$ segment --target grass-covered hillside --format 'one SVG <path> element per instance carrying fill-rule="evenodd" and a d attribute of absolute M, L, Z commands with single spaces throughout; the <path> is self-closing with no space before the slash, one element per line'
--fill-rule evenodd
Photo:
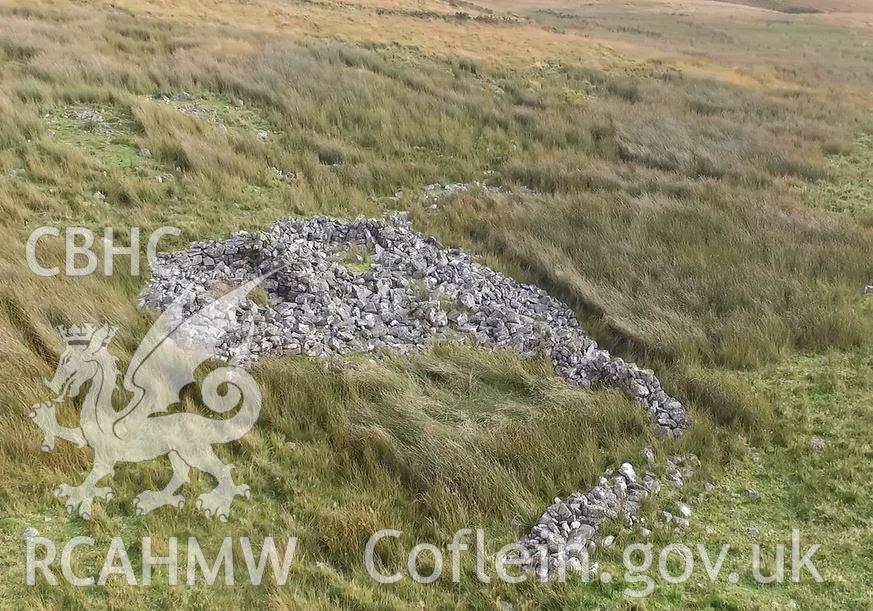
<path fill-rule="evenodd" d="M 829 2 L 671 3 L 360 0 L 350 2 L 1 0 L 0 5 L 0 415 L 0 608 L 150 608 L 508 608 L 863 608 L 871 598 L 873 388 L 873 307 L 861 294 L 873 278 L 873 197 L 871 193 L 873 57 L 869 14 Z M 183 235 L 160 243 L 167 250 L 295 215 L 378 216 L 395 209 L 409 210 L 414 227 L 566 302 L 603 347 L 657 372 L 665 388 L 689 408 L 693 426 L 680 440 L 657 440 L 641 407 L 614 391 L 575 388 L 556 376 L 548 361 L 448 343 L 422 354 L 330 364 L 301 357 L 264 359 L 252 370 L 265 397 L 255 430 L 218 452 L 252 488 L 251 502 L 237 501 L 227 525 L 209 520 L 191 504 L 137 517 L 131 499 L 170 478 L 166 459 L 117 469 L 110 503 L 97 503 L 92 521 L 68 516 L 50 491 L 61 483 L 79 483 L 92 462 L 90 450 L 64 444 L 45 454 L 29 406 L 50 398 L 42 378 L 51 376 L 63 345 L 55 326 L 107 321 L 120 327 L 111 349 L 124 367 L 156 316 L 135 306 L 146 280 L 117 261 L 115 275 L 37 277 L 25 263 L 25 242 L 37 226 L 114 228 L 117 241 L 127 243 L 129 227 L 179 226 Z M 692 452 L 702 460 L 696 478 L 645 507 L 657 546 L 671 542 L 752 544 L 786 542 L 793 527 L 822 546 L 818 563 L 826 582 L 758 585 L 742 569 L 737 583 L 709 582 L 702 571 L 684 585 L 661 584 L 647 599 L 626 598 L 623 583 L 479 583 L 469 555 L 460 582 L 377 584 L 360 561 L 367 537 L 382 527 L 404 531 L 397 543 L 381 550 L 385 571 L 397 570 L 418 541 L 445 546 L 459 527 L 484 528 L 494 549 L 526 533 L 554 497 L 589 489 L 605 469 L 639 457 L 646 445 L 662 456 Z M 116 576 L 103 587 L 25 585 L 25 528 L 57 541 L 86 534 L 99 546 L 76 554 L 80 574 L 98 572 L 111 537 L 121 536 L 134 550 L 142 537 L 195 536 L 213 552 L 225 537 L 299 537 L 289 583 L 239 587 L 171 587 L 159 569 L 153 587 L 132 587 Z M 689 529 L 674 532 L 656 520 L 660 505 L 687 501 L 694 511 Z M 426 184 L 454 182 L 484 185 L 423 203 Z M 43 265 L 64 265 L 63 239 L 46 238 L 38 251 Z M 619 545 L 595 558 L 620 575 L 620 548 L 635 536 L 616 524 Z M 188 499 L 210 486 L 202 476 L 181 489 Z M 61 417 L 75 422 L 77 405 L 68 400 Z"/>

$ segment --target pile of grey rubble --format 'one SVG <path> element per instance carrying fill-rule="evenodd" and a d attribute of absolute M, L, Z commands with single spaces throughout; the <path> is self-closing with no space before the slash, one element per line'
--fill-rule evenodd
<path fill-rule="evenodd" d="M 304 354 L 318 358 L 357 353 L 406 352 L 424 350 L 435 338 L 475 341 L 488 346 L 550 356 L 559 375 L 583 387 L 599 384 L 621 389 L 640 403 L 654 419 L 657 432 L 663 436 L 679 435 L 689 424 L 682 403 L 666 394 L 653 372 L 612 357 L 581 330 L 570 308 L 534 286 L 522 284 L 475 261 L 459 249 L 445 248 L 434 238 L 412 231 L 404 213 L 394 213 L 389 220 L 360 219 L 349 221 L 321 217 L 276 221 L 266 232 L 238 232 L 223 241 L 196 242 L 183 251 L 160 254 L 141 302 L 145 306 L 162 310 L 190 288 L 190 312 L 207 304 L 219 291 L 279 269 L 262 283 L 268 298 L 248 301 L 233 314 L 232 328 L 219 345 L 223 355 L 247 362 L 261 355 Z"/>
<path fill-rule="evenodd" d="M 529 533 L 521 542 L 527 552 L 528 566 L 544 580 L 559 574 L 576 572 L 587 578 L 596 573 L 597 565 L 589 562 L 598 545 L 606 547 L 614 543 L 614 535 L 603 536 L 603 527 L 612 521 L 623 520 L 625 527 L 636 528 L 643 538 L 651 537 L 652 532 L 645 524 L 645 518 L 637 515 L 644 500 L 661 492 L 661 481 L 648 471 L 640 478 L 631 463 L 623 463 L 617 470 L 603 474 L 596 486 L 586 493 L 574 492 L 565 498 L 555 498 L 553 504 L 544 511 Z M 695 455 L 690 454 L 667 459 L 665 466 L 665 478 L 673 487 L 680 488 L 684 485 L 684 478 L 693 476 L 700 462 Z M 692 510 L 684 503 L 676 502 L 676 514 L 662 510 L 659 515 L 669 526 L 686 527 Z M 648 467 L 655 467 L 655 457 L 651 448 L 646 448 L 643 453 Z"/>

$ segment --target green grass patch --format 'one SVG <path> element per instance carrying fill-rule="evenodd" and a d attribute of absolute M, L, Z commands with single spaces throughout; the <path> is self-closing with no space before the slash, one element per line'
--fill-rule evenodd
<path fill-rule="evenodd" d="M 234 98 L 208 91 L 202 91 L 188 97 L 180 93 L 152 96 L 155 100 L 186 114 L 208 121 L 220 129 L 230 128 L 253 133 L 264 131 L 269 135 L 275 136 L 278 132 L 258 106 L 252 103 L 248 104 L 239 97 Z"/>
<path fill-rule="evenodd" d="M 160 169 L 154 162 L 140 154 L 141 145 L 139 138 L 142 134 L 140 127 L 130 114 L 117 107 L 102 105 L 73 105 L 51 114 L 46 119 L 51 138 L 57 142 L 72 145 L 103 166 L 114 168 L 133 175 L 141 175 L 151 172 L 156 172 Z"/>
<path fill-rule="evenodd" d="M 371 254 L 366 245 L 358 244 L 351 244 L 345 253 L 344 265 L 357 274 L 364 273 L 370 270 L 372 266 L 371 258 Z"/>
<path fill-rule="evenodd" d="M 805 188 L 804 192 L 812 204 L 820 208 L 852 216 L 868 226 L 873 225 L 873 183 L 870 179 L 873 174 L 873 135 L 861 134 L 847 150 L 841 150 L 828 158 L 829 178 L 820 180 Z"/>

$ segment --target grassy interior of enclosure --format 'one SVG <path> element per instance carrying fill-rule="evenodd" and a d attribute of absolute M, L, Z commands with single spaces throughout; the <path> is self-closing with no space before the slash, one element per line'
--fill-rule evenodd
<path fill-rule="evenodd" d="M 367 5 L 308 5 L 317 39 L 268 16 L 271 3 L 248 3 L 235 27 L 212 13 L 199 24 L 143 1 L 117 9 L 50 3 L 28 7 L 0 4 L 0 273 L 0 398 L 2 405 L 0 520 L 0 603 L 179 606 L 259 602 L 277 607 L 335 603 L 359 606 L 515 602 L 537 605 L 622 599 L 618 586 L 480 584 L 471 576 L 461 584 L 377 586 L 359 562 L 365 539 L 382 526 L 405 531 L 399 545 L 383 549 L 385 566 L 397 568 L 415 541 L 445 542 L 456 528 L 483 526 L 501 546 L 525 531 L 552 497 L 590 486 L 600 472 L 655 442 L 642 410 L 616 393 L 571 388 L 550 374 L 548 363 L 480 349 L 439 346 L 424 355 L 329 369 L 305 359 L 266 360 L 254 370 L 266 396 L 256 431 L 222 452 L 253 491 L 252 503 L 235 503 L 229 529 L 219 532 L 191 506 L 137 519 L 131 512 L 133 495 L 163 483 L 170 470 L 161 462 L 118 469 L 114 500 L 90 522 L 65 517 L 49 490 L 61 482 L 78 483 L 91 458 L 68 446 L 43 456 L 28 406 L 48 398 L 41 377 L 50 375 L 61 347 L 54 325 L 106 320 L 120 327 L 114 348 L 125 364 L 153 318 L 134 307 L 144 281 L 119 264 L 114 276 L 37 278 L 24 264 L 25 240 L 39 225 L 113 227 L 120 242 L 129 239 L 128 227 L 178 226 L 184 234 L 163 248 L 261 226 L 288 215 L 376 216 L 392 208 L 410 209 L 415 226 L 526 282 L 535 282 L 568 303 L 602 344 L 657 370 L 667 388 L 691 408 L 694 426 L 682 440 L 655 444 L 659 454 L 695 451 L 710 475 L 726 469 L 736 478 L 755 477 L 752 458 L 773 444 L 773 468 L 785 468 L 781 418 L 791 418 L 779 389 L 780 363 L 797 363 L 799 352 L 843 354 L 832 375 L 869 351 L 870 315 L 862 308 L 860 288 L 870 280 L 870 196 L 862 164 L 869 164 L 870 49 L 856 47 L 857 31 L 784 14 L 779 21 L 699 16 L 676 19 L 646 4 L 630 26 L 615 4 L 598 4 L 589 15 L 535 11 L 508 20 L 449 17 Z M 115 579 L 105 588 L 24 588 L 21 532 L 27 524 L 60 541 L 73 533 L 96 537 L 193 534 L 217 545 L 224 536 L 293 534 L 301 539 L 292 582 L 283 587 L 223 589 L 130 588 Z M 440 46 L 425 33 L 438 24 L 453 41 L 469 27 L 542 44 L 529 60 Z M 418 197 L 427 183 L 478 180 L 503 191 L 474 191 L 423 208 Z M 588 61 L 559 51 L 590 27 L 609 61 Z M 768 592 L 742 581 L 721 602 L 743 606 L 768 600 Z M 870 537 L 869 523 L 853 524 L 852 546 L 831 565 L 855 575 L 851 550 Z M 711 602 L 712 590 L 674 588 L 652 602 Z M 63 265 L 63 241 L 46 239 L 38 254 L 44 265 Z M 337 25 L 344 9 L 381 27 L 350 33 Z M 422 43 L 392 39 L 389 25 L 411 22 L 421 29 Z M 780 518 L 816 525 L 817 519 L 789 504 Z M 803 589 L 797 594 L 812 603 L 827 600 L 828 590 Z M 203 477 L 184 489 L 189 499 L 208 484 Z M 839 592 L 847 603 L 864 598 L 847 585 Z M 203 4 L 227 18 L 230 3 Z M 84 573 L 103 561 L 83 554 Z M 819 387 L 809 409 L 828 403 Z"/>

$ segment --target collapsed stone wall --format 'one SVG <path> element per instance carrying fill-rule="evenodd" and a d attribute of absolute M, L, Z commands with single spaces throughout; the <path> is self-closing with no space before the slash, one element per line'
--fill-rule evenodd
<path fill-rule="evenodd" d="M 689 425 L 682 403 L 665 393 L 653 372 L 612 356 L 581 330 L 571 309 L 536 286 L 526 285 L 476 262 L 461 250 L 443 247 L 435 238 L 412 231 L 404 213 L 395 213 L 389 220 L 363 219 L 348 221 L 323 217 L 279 220 L 264 232 L 239 232 L 222 241 L 195 242 L 183 251 L 160 254 L 141 301 L 145 307 L 163 309 L 189 289 L 190 312 L 213 300 L 217 292 L 279 269 L 262 283 L 267 299 L 250 299 L 237 312 L 227 313 L 235 322 L 219 346 L 224 355 L 246 361 L 262 355 L 303 354 L 320 358 L 355 353 L 405 352 L 423 350 L 436 338 L 478 342 L 484 345 L 551 357 L 557 374 L 582 387 L 601 384 L 624 391 L 641 404 L 654 419 L 657 433 L 663 436 L 680 435 Z M 207 326 L 199 332 L 211 333 Z"/>
<path fill-rule="evenodd" d="M 624 463 L 617 469 L 605 472 L 594 487 L 586 493 L 574 492 L 564 498 L 556 497 L 553 504 L 544 510 L 537 522 L 520 542 L 527 552 L 528 567 L 544 580 L 568 570 L 582 573 L 586 567 L 596 570 L 596 566 L 581 561 L 589 560 L 598 546 L 607 547 L 613 543 L 615 536 L 603 536 L 603 531 L 610 522 L 622 520 L 625 527 L 637 529 L 638 535 L 644 539 L 651 537 L 652 532 L 646 525 L 646 519 L 638 514 L 644 501 L 661 492 L 662 482 L 647 470 L 641 478 L 631 463 Z M 671 457 L 665 461 L 665 478 L 674 488 L 682 488 L 685 478 L 694 476 L 700 461 L 693 453 Z M 677 516 L 663 510 L 659 515 L 669 525 L 684 528 L 688 526 L 691 508 L 683 502 L 676 502 Z M 654 451 L 647 447 L 643 452 L 647 468 L 654 468 L 656 463 Z"/>

